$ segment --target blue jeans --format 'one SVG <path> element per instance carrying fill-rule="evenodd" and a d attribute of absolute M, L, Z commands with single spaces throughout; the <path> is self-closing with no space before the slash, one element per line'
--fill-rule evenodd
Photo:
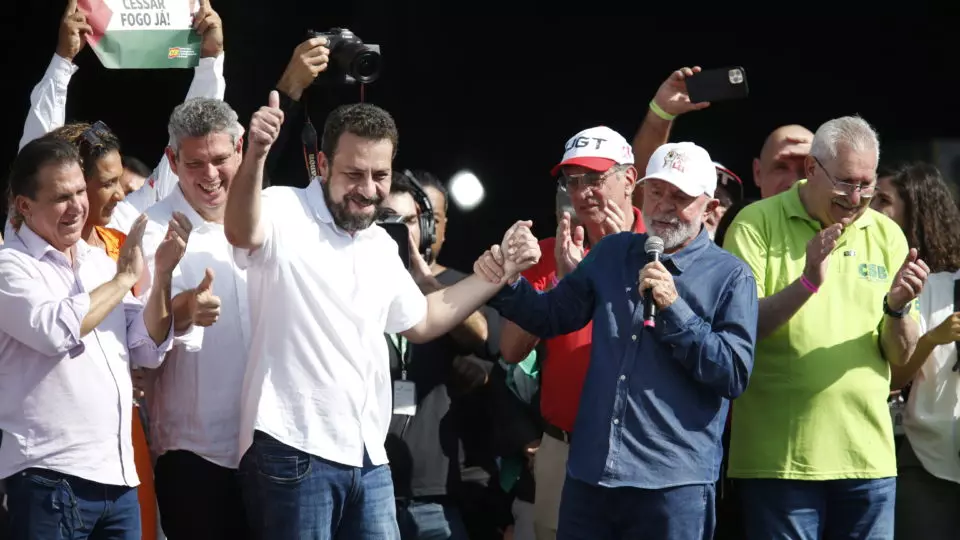
<path fill-rule="evenodd" d="M 397 519 L 402 540 L 468 540 L 468 536 L 459 511 L 456 506 L 450 503 L 415 501 L 397 501 Z"/>
<path fill-rule="evenodd" d="M 766 540 L 773 538 L 787 538 L 799 540 L 838 539 L 877 540 L 891 540 L 894 536 L 896 477 L 883 479 L 811 481 L 768 479 L 737 479 L 743 507 L 747 539 Z"/>
<path fill-rule="evenodd" d="M 567 475 L 562 492 L 557 536 L 557 540 L 712 540 L 715 524 L 714 484 L 691 485 L 655 490 L 625 487 L 611 488 L 591 485 L 575 479 Z"/>
<path fill-rule="evenodd" d="M 110 486 L 47 470 L 34 468 L 22 471 L 8 478 L 7 483 L 10 540 L 141 540 L 140 508 L 136 488 L 121 486 Z"/>
<path fill-rule="evenodd" d="M 388 465 L 373 466 L 365 453 L 363 468 L 338 464 L 294 449 L 262 433 L 256 432 L 253 444 L 243 457 L 240 466 L 243 497 L 253 537 L 262 540 L 384 540 L 399 539 L 392 480 Z"/>

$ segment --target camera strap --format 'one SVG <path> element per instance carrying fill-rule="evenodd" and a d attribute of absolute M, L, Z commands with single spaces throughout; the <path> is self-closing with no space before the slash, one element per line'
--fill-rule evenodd
<path fill-rule="evenodd" d="M 303 147 L 305 163 L 310 180 L 319 176 L 318 165 L 319 153 L 317 137 L 317 133 L 308 116 L 307 117 L 301 135 Z"/>
<path fill-rule="evenodd" d="M 306 94 L 304 93 L 301 97 L 305 120 L 304 126 L 301 133 L 301 139 L 303 146 L 305 164 L 309 177 L 309 182 L 319 176 L 318 162 L 319 158 L 318 135 L 311 121 L 306 101 Z"/>

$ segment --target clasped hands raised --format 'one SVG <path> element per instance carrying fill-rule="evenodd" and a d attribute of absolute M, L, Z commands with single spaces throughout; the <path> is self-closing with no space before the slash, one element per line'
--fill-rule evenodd
<path fill-rule="evenodd" d="M 474 265 L 474 272 L 491 283 L 502 284 L 513 284 L 519 277 L 520 273 L 535 265 L 540 259 L 541 253 L 538 241 L 531 231 L 532 221 L 518 221 L 506 231 L 501 244 L 493 245 L 478 258 Z"/>

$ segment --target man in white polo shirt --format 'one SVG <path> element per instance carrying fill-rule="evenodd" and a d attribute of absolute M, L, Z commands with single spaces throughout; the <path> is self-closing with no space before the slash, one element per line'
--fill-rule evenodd
<path fill-rule="evenodd" d="M 389 192 L 398 136 L 395 122 L 385 110 L 363 103 L 340 107 L 327 116 L 319 156 L 321 177 L 304 189 L 272 186 L 261 195 L 264 162 L 284 120 L 277 94 L 272 91 L 269 104 L 253 115 L 246 154 L 229 193 L 224 225 L 228 240 L 235 246 L 239 266 L 246 267 L 251 311 L 251 342 L 249 363 L 244 383 L 240 449 L 245 452 L 240 465 L 247 512 L 256 536 L 272 540 L 338 538 L 356 540 L 398 538 L 392 483 L 384 446 L 392 408 L 407 410 L 415 403 L 417 390 L 409 380 L 391 384 L 385 334 L 399 333 L 412 343 L 424 343 L 448 332 L 501 288 L 474 275 L 425 298 L 398 256 L 398 246 L 383 229 L 373 225 L 377 208 Z M 518 222 L 505 234 L 503 247 L 517 255 L 506 273 L 514 275 L 539 260 L 539 248 L 529 231 L 530 222 Z"/>

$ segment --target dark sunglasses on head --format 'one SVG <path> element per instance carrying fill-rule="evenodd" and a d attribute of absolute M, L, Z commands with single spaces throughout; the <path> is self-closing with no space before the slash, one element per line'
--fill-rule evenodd
<path fill-rule="evenodd" d="M 87 143 L 92 148 L 104 146 L 104 139 L 107 137 L 112 135 L 112 133 L 108 126 L 102 121 L 97 121 L 92 125 L 81 133 L 81 143 Z"/>

